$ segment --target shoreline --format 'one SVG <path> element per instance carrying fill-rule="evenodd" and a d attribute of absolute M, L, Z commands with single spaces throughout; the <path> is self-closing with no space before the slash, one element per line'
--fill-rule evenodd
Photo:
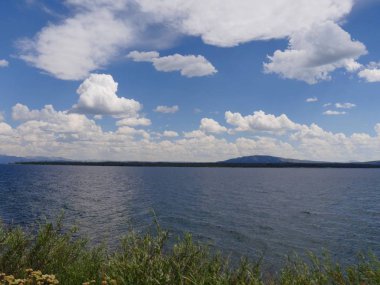
<path fill-rule="evenodd" d="M 234 163 L 212 162 L 137 162 L 129 162 L 107 161 L 94 162 L 78 161 L 36 161 L 34 162 L 18 162 L 7 165 L 50 165 L 73 166 L 110 166 L 133 167 L 178 167 L 201 168 L 351 168 L 378 169 L 380 168 L 380 164 L 358 163 Z"/>

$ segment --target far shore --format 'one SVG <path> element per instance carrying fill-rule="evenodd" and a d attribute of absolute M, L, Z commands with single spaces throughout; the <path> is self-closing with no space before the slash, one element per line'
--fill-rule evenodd
<path fill-rule="evenodd" d="M 299 163 L 295 162 L 273 163 L 237 163 L 215 162 L 147 162 L 133 161 L 129 162 L 115 161 L 98 161 L 94 162 L 88 161 L 28 161 L 26 162 L 19 162 L 13 163 L 19 165 L 57 165 L 80 166 L 113 166 L 136 167 L 194 167 L 217 168 L 380 168 L 380 164 L 362 163 L 354 163 L 320 162 L 322 163 L 314 162 L 310 163 L 306 162 Z"/>

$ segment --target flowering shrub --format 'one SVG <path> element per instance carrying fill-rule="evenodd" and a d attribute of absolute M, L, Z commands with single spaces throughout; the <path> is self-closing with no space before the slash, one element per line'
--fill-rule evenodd
<path fill-rule="evenodd" d="M 54 275 L 42 274 L 42 272 L 40 271 L 34 271 L 31 269 L 27 269 L 26 272 L 26 278 L 18 279 L 16 278 L 12 275 L 7 275 L 4 273 L 0 273 L 0 285 L 52 285 L 59 284 L 59 282 Z"/>
<path fill-rule="evenodd" d="M 0 226 L 0 272 L 7 272 L 0 274 L 0 285 L 139 285 L 195 285 L 261 285 L 265 284 L 272 285 L 276 284 L 283 285 L 330 285 L 334 284 L 343 285 L 355 284 L 366 285 L 380 285 L 380 260 L 374 255 L 361 255 L 353 265 L 344 268 L 332 262 L 328 256 L 321 257 L 310 254 L 309 258 L 305 260 L 297 257 L 290 258 L 284 267 L 276 274 L 262 270 L 259 262 L 253 263 L 243 258 L 239 264 L 231 265 L 228 259 L 219 254 L 212 253 L 208 248 L 193 241 L 189 234 L 173 243 L 168 243 L 169 234 L 158 226 L 155 232 L 142 234 L 128 233 L 123 239 L 118 249 L 111 252 L 104 246 L 89 246 L 86 240 L 77 236 L 74 230 L 63 230 L 60 223 L 55 225 L 51 223 L 44 224 L 36 231 L 27 232 L 20 228 Z M 38 272 L 29 268 L 39 268 Z M 49 275 L 41 272 L 55 273 Z"/>

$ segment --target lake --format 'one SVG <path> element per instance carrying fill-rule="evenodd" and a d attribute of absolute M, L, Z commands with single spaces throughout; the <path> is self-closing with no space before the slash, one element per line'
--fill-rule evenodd
<path fill-rule="evenodd" d="M 371 250 L 380 256 L 380 169 L 313 169 L 291 168 L 286 169 L 264 168 L 199 168 L 63 166 L 0 165 L 0 218 L 7 223 L 29 225 L 42 218 L 54 218 L 64 209 L 67 223 L 79 225 L 82 233 L 97 241 L 104 240 L 114 243 L 131 228 L 142 231 L 151 225 L 154 210 L 161 225 L 175 236 L 189 231 L 199 240 L 235 258 L 244 254 L 254 259 L 264 252 L 266 263 L 276 266 L 284 260 L 284 256 L 293 252 L 303 254 L 306 250 L 319 251 L 327 249 L 335 259 L 343 263 L 351 260 L 357 252 Z"/>

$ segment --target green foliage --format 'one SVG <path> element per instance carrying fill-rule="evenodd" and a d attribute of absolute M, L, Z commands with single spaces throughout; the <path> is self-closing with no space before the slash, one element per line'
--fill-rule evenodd
<path fill-rule="evenodd" d="M 318 284 L 318 285 L 329 284 L 344 285 L 348 284 L 373 285 L 380 284 L 380 261 L 372 254 L 368 255 L 368 257 L 364 255 L 359 255 L 357 259 L 357 264 L 349 266 L 345 269 L 344 269 L 338 264 L 332 262 L 330 257 L 325 252 L 321 258 L 319 258 L 315 255 L 309 252 L 309 257 L 307 263 L 296 256 L 288 259 L 287 265 L 282 269 L 279 280 L 279 284 L 287 285 L 291 285 L 295 284 L 299 285 Z"/>
<path fill-rule="evenodd" d="M 51 274 L 38 277 L 53 280 L 52 276 L 58 280 L 60 284 L 131 284 L 135 285 L 150 284 L 219 284 L 223 285 L 232 284 L 240 285 L 247 284 L 255 285 L 264 284 L 300 285 L 317 284 L 380 284 L 380 261 L 373 255 L 360 255 L 355 265 L 345 268 L 333 263 L 328 256 L 324 254 L 321 259 L 311 253 L 306 261 L 296 256 L 290 257 L 282 270 L 276 276 L 261 271 L 260 262 L 252 263 L 243 258 L 237 266 L 232 266 L 222 255 L 211 253 L 208 248 L 193 241 L 191 235 L 186 235 L 170 246 L 168 233 L 158 226 L 154 232 L 143 234 L 129 233 L 122 240 L 118 249 L 110 253 L 104 245 L 91 247 L 85 238 L 76 237 L 76 228 L 64 231 L 62 227 L 62 218 L 55 223 L 47 222 L 39 226 L 37 230 L 26 231 L 18 227 L 6 227 L 0 223 L 0 284 L 35 284 L 26 282 L 20 283 L 5 283 L 4 277 L 17 276 L 18 280 L 28 280 L 32 275 L 30 267 L 41 271 L 33 271 L 36 276 L 41 272 Z"/>
<path fill-rule="evenodd" d="M 75 227 L 66 232 L 62 232 L 62 219 L 58 219 L 57 224 L 47 223 L 39 226 L 36 234 L 24 231 L 18 227 L 6 227 L 0 224 L 0 273 L 2 272 L 20 277 L 25 277 L 25 270 L 29 268 L 34 268 L 45 272 L 54 273 L 61 282 L 59 284 L 82 284 L 84 278 L 100 280 L 100 273 L 106 261 L 106 252 L 104 247 L 95 247 L 91 248 L 87 247 L 87 239 L 79 238 L 74 239 Z"/>

